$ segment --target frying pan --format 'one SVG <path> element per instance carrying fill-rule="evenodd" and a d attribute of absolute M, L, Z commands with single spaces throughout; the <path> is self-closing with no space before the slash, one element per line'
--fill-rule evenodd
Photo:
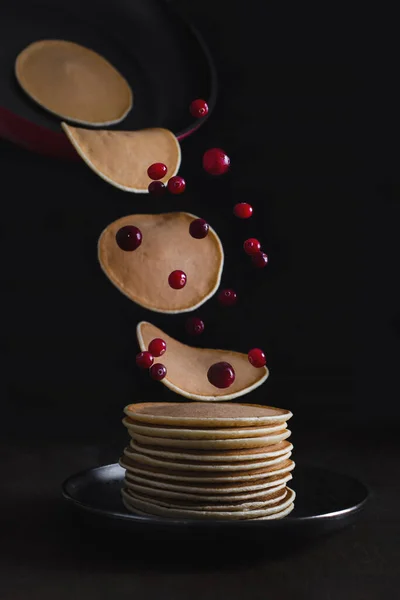
<path fill-rule="evenodd" d="M 79 43 L 96 51 L 110 61 L 130 83 L 134 93 L 134 107 L 124 120 L 110 129 L 134 130 L 149 127 L 164 127 L 174 132 L 178 139 L 183 139 L 201 126 L 205 119 L 194 120 L 189 111 L 190 102 L 196 98 L 203 98 L 209 103 L 209 115 L 215 105 L 217 81 L 214 64 L 207 48 L 198 32 L 181 17 L 167 0 L 70 0 L 3 0 L 0 5 L 0 136 L 32 151 L 60 158 L 76 158 L 77 154 L 60 128 L 60 119 L 38 106 L 20 89 L 14 74 L 15 59 L 21 50 L 34 41 L 42 39 L 63 39 Z"/>

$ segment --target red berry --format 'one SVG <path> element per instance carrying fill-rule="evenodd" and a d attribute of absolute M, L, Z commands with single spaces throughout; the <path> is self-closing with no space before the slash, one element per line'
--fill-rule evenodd
<path fill-rule="evenodd" d="M 168 278 L 168 282 L 171 288 L 176 289 L 181 289 L 185 286 L 187 281 L 187 277 L 185 273 L 180 270 L 176 270 L 171 273 L 170 274 Z"/>
<path fill-rule="evenodd" d="M 132 225 L 128 225 L 119 229 L 116 235 L 116 241 L 118 245 L 122 250 L 127 251 L 134 251 L 141 245 L 142 241 L 142 234 L 140 230 L 136 227 Z"/>
<path fill-rule="evenodd" d="M 208 233 L 209 229 L 209 226 L 207 222 L 203 219 L 198 218 L 192 221 L 189 227 L 189 232 L 192 237 L 196 239 L 202 239 L 206 237 Z"/>
<path fill-rule="evenodd" d="M 253 212 L 253 209 L 251 205 L 247 203 L 242 202 L 235 205 L 233 211 L 235 216 L 242 219 L 247 219 L 251 217 Z"/>
<path fill-rule="evenodd" d="M 257 348 L 254 348 L 248 352 L 248 359 L 252 366 L 257 367 L 255 368 L 260 368 L 266 365 L 266 358 L 264 353 L 261 349 Z"/>
<path fill-rule="evenodd" d="M 139 368 L 146 369 L 150 368 L 154 361 L 153 355 L 149 352 L 148 351 L 144 351 L 137 354 L 136 359 L 136 364 Z"/>
<path fill-rule="evenodd" d="M 159 357 L 165 353 L 167 346 L 165 341 L 160 338 L 154 338 L 150 343 L 148 347 L 149 352 L 155 357 Z"/>
<path fill-rule="evenodd" d="M 182 177 L 178 176 L 172 176 L 168 181 L 167 185 L 169 192 L 176 195 L 184 192 L 186 187 L 186 183 L 184 179 Z"/>
<path fill-rule="evenodd" d="M 221 305 L 226 306 L 232 306 L 236 303 L 237 299 L 237 295 L 235 291 L 231 289 L 224 289 L 219 292 L 218 296 L 218 300 Z"/>
<path fill-rule="evenodd" d="M 166 367 L 163 364 L 159 363 L 155 363 L 150 369 L 150 375 L 154 380 L 159 381 L 166 377 L 167 371 Z"/>
<path fill-rule="evenodd" d="M 192 116 L 196 118 L 200 118 L 205 117 L 208 113 L 208 105 L 205 100 L 201 99 L 195 99 L 190 105 L 190 112 Z"/>
<path fill-rule="evenodd" d="M 207 378 L 211 384 L 218 388 L 226 388 L 233 384 L 235 377 L 235 372 L 233 368 L 229 363 L 225 362 L 219 362 L 212 365 L 209 369 L 207 373 Z"/>
<path fill-rule="evenodd" d="M 204 330 L 205 326 L 203 321 L 199 318 L 195 317 L 192 317 L 187 319 L 186 324 L 186 332 L 190 335 L 200 335 Z"/>
<path fill-rule="evenodd" d="M 261 246 L 260 242 L 256 239 L 254 238 L 250 238 L 245 241 L 243 246 L 246 253 L 246 254 L 251 255 L 257 254 L 260 250 Z"/>
<path fill-rule="evenodd" d="M 150 179 L 155 180 L 159 180 L 166 176 L 168 170 L 166 165 L 162 163 L 158 162 L 153 164 L 148 168 L 147 173 Z"/>
<path fill-rule="evenodd" d="M 261 252 L 258 252 L 252 256 L 252 261 L 254 265 L 258 268 L 263 268 L 267 265 L 269 261 L 268 257 L 266 253 L 259 251 Z"/>
<path fill-rule="evenodd" d="M 149 184 L 148 189 L 149 193 L 150 193 L 155 196 L 162 196 L 166 191 L 166 187 L 164 183 L 160 181 L 153 181 Z"/>
<path fill-rule="evenodd" d="M 217 148 L 213 148 L 206 151 L 203 156 L 203 167 L 206 172 L 212 175 L 220 175 L 225 173 L 228 171 L 230 164 L 230 159 L 222 149 Z"/>

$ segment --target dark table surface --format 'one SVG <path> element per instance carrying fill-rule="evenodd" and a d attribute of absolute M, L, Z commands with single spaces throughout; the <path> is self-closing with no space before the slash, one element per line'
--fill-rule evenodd
<path fill-rule="evenodd" d="M 0 600 L 177 599 L 221 599 L 372 600 L 397 596 L 400 584 L 399 451 L 395 425 L 398 414 L 399 301 L 392 274 L 399 270 L 395 250 L 399 211 L 398 190 L 391 182 L 385 144 L 379 144 L 377 201 L 371 199 L 360 168 L 363 143 L 354 144 L 353 118 L 368 111 L 359 99 L 361 62 L 352 61 L 352 46 L 362 51 L 347 13 L 305 14 L 303 4 L 288 15 L 285 4 L 279 16 L 271 3 L 204 0 L 197 4 L 178 0 L 177 6 L 199 25 L 215 56 L 221 83 L 219 102 L 213 118 L 191 139 L 184 141 L 183 167 L 197 190 L 186 196 L 189 209 L 213 221 L 232 257 L 225 272 L 234 278 L 239 257 L 226 227 L 226 205 L 250 197 L 263 218 L 253 224 L 271 242 L 274 258 L 267 282 L 244 280 L 249 291 L 243 307 L 247 320 L 225 329 L 216 321 L 207 343 L 215 345 L 222 336 L 228 346 L 246 349 L 259 322 L 252 296 L 262 287 L 272 375 L 267 398 L 269 403 L 291 408 L 297 417 L 292 426 L 296 462 L 335 469 L 358 477 L 372 489 L 372 498 L 358 523 L 345 530 L 301 545 L 282 541 L 275 547 L 241 547 L 215 550 L 213 542 L 199 547 L 158 547 L 142 537 L 120 538 L 83 529 L 65 508 L 60 492 L 61 481 L 76 471 L 117 460 L 126 439 L 119 421 L 123 407 L 133 396 L 150 400 L 156 388 L 131 372 L 131 357 L 136 349 L 132 333 L 137 320 L 151 317 L 117 293 L 99 272 L 95 255 L 96 239 L 104 225 L 133 209 L 131 197 L 109 187 L 81 164 L 68 165 L 33 156 L 0 141 L 3 217 L 0 224 L 2 275 L 2 423 L 6 431 L 0 441 Z M 231 178 L 210 188 L 201 180 L 201 167 L 191 167 L 207 146 L 228 148 L 235 165 Z M 362 196 L 363 210 L 357 213 L 357 225 L 363 224 L 360 289 L 356 291 L 352 247 L 355 238 L 354 199 Z M 351 367 L 358 368 L 358 389 L 351 390 Z M 388 96 L 382 117 L 389 125 Z M 369 134 L 377 129 L 368 112 Z M 263 389 L 252 401 L 265 401 Z M 349 307 L 355 296 L 358 292 L 356 310 Z M 356 325 L 355 348 L 350 329 Z"/>

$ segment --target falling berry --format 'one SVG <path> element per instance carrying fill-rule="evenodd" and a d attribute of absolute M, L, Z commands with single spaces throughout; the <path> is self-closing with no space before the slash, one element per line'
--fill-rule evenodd
<path fill-rule="evenodd" d="M 167 371 L 166 367 L 163 364 L 159 363 L 155 363 L 150 369 L 150 375 L 154 380 L 159 381 L 165 378 Z"/>
<path fill-rule="evenodd" d="M 209 368 L 207 373 L 207 377 L 210 383 L 214 386 L 218 388 L 226 388 L 233 384 L 235 377 L 235 372 L 232 366 L 227 362 L 219 362 L 214 364 Z"/>
<path fill-rule="evenodd" d="M 166 187 L 164 183 L 160 181 L 153 181 L 149 184 L 148 189 L 149 193 L 150 193 L 155 196 L 162 196 L 166 191 Z"/>
<path fill-rule="evenodd" d="M 149 351 L 154 357 L 158 357 L 162 356 L 165 352 L 167 347 L 166 343 L 163 339 L 159 338 L 154 338 L 150 343 L 148 347 Z"/>
<path fill-rule="evenodd" d="M 189 227 L 189 232 L 192 237 L 196 239 L 204 239 L 207 235 L 209 230 L 209 226 L 207 222 L 203 219 L 199 218 L 192 221 Z"/>
<path fill-rule="evenodd" d="M 187 281 L 187 277 L 185 273 L 181 270 L 176 270 L 171 273 L 170 274 L 168 278 L 168 282 L 171 288 L 176 289 L 181 289 L 185 286 Z"/>
<path fill-rule="evenodd" d="M 186 183 L 184 179 L 182 177 L 178 176 L 172 176 L 168 181 L 167 185 L 169 192 L 176 195 L 184 192 L 186 187 Z"/>
<path fill-rule="evenodd" d="M 119 229 L 116 235 L 116 241 L 118 245 L 122 250 L 127 251 L 134 251 L 141 245 L 142 241 L 142 234 L 140 230 L 136 227 L 132 225 L 128 225 Z"/>
<path fill-rule="evenodd" d="M 145 369 L 149 369 L 152 365 L 154 361 L 153 355 L 149 352 L 148 351 L 144 351 L 137 354 L 136 359 L 136 365 L 140 368 Z"/>
<path fill-rule="evenodd" d="M 257 254 L 260 250 L 261 246 L 260 242 L 257 239 L 253 238 L 249 238 L 243 243 L 244 251 L 249 255 L 253 255 Z"/>
<path fill-rule="evenodd" d="M 201 99 L 195 99 L 190 105 L 190 112 L 192 116 L 196 118 L 200 118 L 205 117 L 208 113 L 208 105 L 205 100 Z"/>
<path fill-rule="evenodd" d="M 232 306 L 236 303 L 237 299 L 237 295 L 235 291 L 231 289 L 224 289 L 219 292 L 218 296 L 218 300 L 221 305 L 226 306 Z"/>
<path fill-rule="evenodd" d="M 147 173 L 150 179 L 155 180 L 159 180 L 166 176 L 168 170 L 166 165 L 162 163 L 158 162 L 153 164 L 148 168 Z"/>
<path fill-rule="evenodd" d="M 251 205 L 247 203 L 243 202 L 242 203 L 238 203 L 234 206 L 234 210 L 233 211 L 235 216 L 241 219 L 247 219 L 251 217 L 253 213 L 253 209 Z"/>
<path fill-rule="evenodd" d="M 206 172 L 212 175 L 220 175 L 225 173 L 228 171 L 230 164 L 230 159 L 222 149 L 217 148 L 213 148 L 206 151 L 203 156 L 203 167 Z"/>
<path fill-rule="evenodd" d="M 261 252 L 258 252 L 252 256 L 252 261 L 254 265 L 258 268 L 263 268 L 267 265 L 269 261 L 268 257 L 266 253 L 259 251 Z"/>
<path fill-rule="evenodd" d="M 205 326 L 203 321 L 199 318 L 195 317 L 192 317 L 187 319 L 186 324 L 186 332 L 190 335 L 199 335 L 203 333 L 204 331 Z"/>
<path fill-rule="evenodd" d="M 248 352 L 248 359 L 252 366 L 257 367 L 255 368 L 260 368 L 266 365 L 266 358 L 264 353 L 261 349 L 257 348 L 254 348 Z"/>

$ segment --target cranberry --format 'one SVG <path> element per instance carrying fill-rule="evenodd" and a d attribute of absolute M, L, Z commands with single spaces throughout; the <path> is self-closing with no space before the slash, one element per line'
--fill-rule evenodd
<path fill-rule="evenodd" d="M 247 219 L 251 217 L 253 212 L 253 209 L 251 205 L 247 203 L 241 202 L 243 203 L 238 203 L 234 206 L 234 210 L 233 211 L 235 216 L 241 219 Z"/>
<path fill-rule="evenodd" d="M 136 364 L 139 368 L 146 369 L 150 368 L 154 361 L 153 355 L 149 352 L 148 351 L 144 351 L 137 354 L 136 359 Z"/>
<path fill-rule="evenodd" d="M 150 193 L 155 196 L 162 196 L 166 191 L 166 187 L 164 183 L 160 181 L 153 181 L 149 184 L 148 189 L 149 193 Z"/>
<path fill-rule="evenodd" d="M 231 289 L 224 289 L 219 292 L 218 296 L 218 300 L 221 305 L 226 306 L 232 306 L 236 303 L 237 299 L 237 295 L 235 291 Z"/>
<path fill-rule="evenodd" d="M 150 369 L 150 375 L 154 380 L 159 381 L 165 378 L 167 371 L 166 367 L 163 364 L 159 363 L 155 363 Z"/>
<path fill-rule="evenodd" d="M 226 388 L 233 384 L 235 377 L 235 372 L 231 364 L 227 362 L 219 362 L 214 364 L 208 369 L 207 376 L 208 379 L 211 384 L 218 388 Z"/>
<path fill-rule="evenodd" d="M 256 239 L 254 238 L 250 238 L 245 241 L 243 246 L 246 253 L 246 254 L 251 255 L 257 254 L 260 250 L 261 246 L 260 242 Z"/>
<path fill-rule="evenodd" d="M 176 270 L 171 273 L 170 274 L 168 278 L 168 282 L 171 288 L 176 289 L 181 289 L 185 286 L 187 281 L 187 277 L 185 273 L 180 270 Z"/>
<path fill-rule="evenodd" d="M 203 167 L 206 172 L 212 175 L 220 175 L 225 173 L 228 171 L 230 164 L 230 159 L 222 149 L 217 148 L 213 148 L 206 151 L 203 156 Z"/>
<path fill-rule="evenodd" d="M 172 176 L 168 181 L 167 185 L 169 192 L 176 195 L 184 192 L 186 187 L 186 183 L 184 179 L 182 177 L 178 176 Z"/>
<path fill-rule="evenodd" d="M 252 366 L 257 367 L 255 368 L 260 368 L 266 365 L 266 358 L 264 353 L 261 349 L 257 348 L 254 348 L 248 352 L 248 359 Z"/>
<path fill-rule="evenodd" d="M 128 225 L 119 229 L 116 235 L 116 241 L 118 245 L 122 250 L 127 251 L 134 251 L 141 245 L 142 241 L 142 234 L 140 230 L 136 227 L 132 225 Z"/>
<path fill-rule="evenodd" d="M 192 221 L 189 227 L 189 232 L 192 237 L 196 239 L 204 239 L 207 235 L 209 230 L 209 226 L 207 222 L 203 219 L 199 218 Z"/>
<path fill-rule="evenodd" d="M 167 347 L 166 343 L 163 339 L 159 338 L 154 338 L 150 343 L 148 347 L 150 353 L 155 357 L 159 357 L 165 353 Z"/>
<path fill-rule="evenodd" d="M 268 257 L 266 253 L 259 251 L 261 252 L 258 252 L 252 256 L 252 261 L 254 265 L 258 268 L 263 268 L 267 265 L 269 261 Z"/>
<path fill-rule="evenodd" d="M 147 173 L 150 179 L 155 180 L 159 180 L 166 176 L 168 170 L 166 165 L 162 163 L 158 162 L 153 164 L 148 168 Z"/>
<path fill-rule="evenodd" d="M 204 328 L 205 328 L 204 322 L 199 318 L 196 317 L 192 317 L 187 319 L 186 324 L 186 332 L 190 335 L 199 335 L 204 332 Z"/>
<path fill-rule="evenodd" d="M 195 99 L 190 105 L 190 112 L 192 116 L 196 118 L 200 118 L 205 117 L 208 113 L 208 105 L 205 100 L 201 99 Z"/>

